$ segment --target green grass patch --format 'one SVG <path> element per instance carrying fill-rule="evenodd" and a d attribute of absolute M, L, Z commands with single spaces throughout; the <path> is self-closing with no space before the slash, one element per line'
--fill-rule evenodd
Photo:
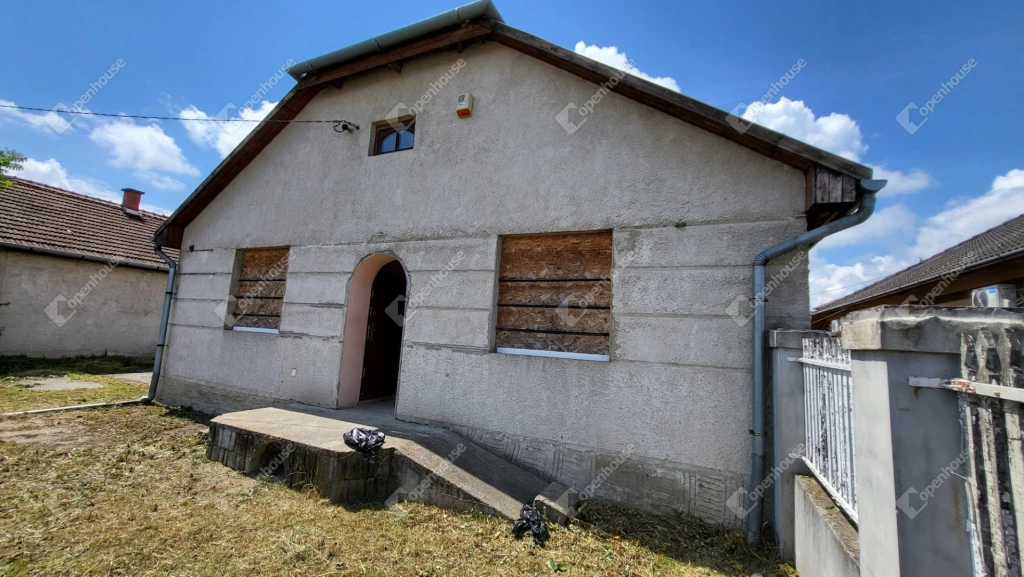
<path fill-rule="evenodd" d="M 152 371 L 154 361 L 152 357 L 101 356 L 56 358 L 40 358 L 21 355 L 17 356 L 0 356 L 0 377 L 43 377 L 64 376 L 70 373 L 93 375 L 146 372 Z"/>

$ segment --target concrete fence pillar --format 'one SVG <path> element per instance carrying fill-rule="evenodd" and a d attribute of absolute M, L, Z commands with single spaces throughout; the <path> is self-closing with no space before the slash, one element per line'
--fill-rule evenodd
<path fill-rule="evenodd" d="M 972 574 L 971 542 L 968 527 L 967 471 L 961 456 L 964 449 L 958 397 L 950 391 L 911 388 L 909 377 L 957 378 L 960 374 L 960 332 L 1023 322 L 1024 314 L 990 309 L 880 307 L 854 313 L 844 319 L 842 330 L 843 345 L 852 355 L 860 557 L 862 577 L 960 577 Z"/>
<path fill-rule="evenodd" d="M 809 470 L 800 458 L 805 453 L 802 449 L 805 442 L 805 418 L 804 387 L 802 365 L 796 361 L 802 354 L 802 342 L 804 338 L 812 338 L 827 335 L 826 331 L 796 330 L 774 330 L 769 332 L 773 434 L 771 441 L 772 460 L 768 478 L 775 479 L 771 486 L 772 520 L 776 541 L 783 559 L 792 560 L 795 554 L 795 512 L 794 491 L 795 477 L 799 475 L 810 475 Z"/>

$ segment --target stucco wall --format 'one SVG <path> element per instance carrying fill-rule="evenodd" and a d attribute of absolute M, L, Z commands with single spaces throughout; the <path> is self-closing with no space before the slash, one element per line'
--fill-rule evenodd
<path fill-rule="evenodd" d="M 307 106 L 298 119 L 348 118 L 363 127 L 357 134 L 340 134 L 320 125 L 290 124 L 186 229 L 162 392 L 165 400 L 216 410 L 298 401 L 329 407 L 336 403 L 346 298 L 350 275 L 362 257 L 384 251 L 397 255 L 410 274 L 410 295 L 415 295 L 452 262 L 454 269 L 406 323 L 398 406 L 400 417 L 587 447 L 613 455 L 633 441 L 637 457 L 718 473 L 735 486 L 748 473 L 752 353 L 750 324 L 729 314 L 749 312 L 753 258 L 760 250 L 805 231 L 803 173 L 615 94 L 606 95 L 575 134 L 568 134 L 554 118 L 570 101 L 581 105 L 595 94 L 596 86 L 508 48 L 488 43 L 408 61 L 400 74 L 388 68 L 345 80 L 342 90 L 326 89 Z M 613 229 L 614 266 L 611 363 L 507 355 L 492 352 L 499 235 Z M 239 247 L 292 246 L 280 335 L 228 332 L 212 310 L 229 294 L 234 252 Z M 384 118 L 399 102 L 414 103 L 460 57 L 466 65 L 418 114 L 414 150 L 369 158 L 370 123 Z M 796 328 L 808 327 L 807 268 L 804 258 L 769 297 L 769 326 Z M 455 96 L 465 91 L 476 97 L 472 119 L 456 118 Z M 792 258 L 788 254 L 768 268 L 771 276 Z"/>
<path fill-rule="evenodd" d="M 141 356 L 154 356 L 161 309 L 166 283 L 166 273 L 106 265 L 102 263 L 38 255 L 23 252 L 0 250 L 0 354 L 54 357 L 103 354 Z M 80 304 L 72 305 L 78 293 L 83 293 Z"/>

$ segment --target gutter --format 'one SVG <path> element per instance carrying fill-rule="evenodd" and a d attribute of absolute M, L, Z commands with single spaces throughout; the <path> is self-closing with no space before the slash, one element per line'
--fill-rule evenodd
<path fill-rule="evenodd" d="M 286 71 L 298 81 L 310 74 L 350 61 L 391 48 L 429 34 L 459 25 L 477 18 L 485 17 L 503 23 L 503 19 L 491 0 L 479 0 L 410 25 L 332 52 L 295 64 Z"/>
<path fill-rule="evenodd" d="M 166 341 L 166 335 L 172 298 L 174 293 L 174 282 L 176 277 L 177 263 L 162 251 L 162 247 L 154 241 L 154 249 L 156 254 L 167 263 L 169 269 L 158 335 L 158 340 L 152 377 L 148 394 L 141 400 L 147 404 L 152 403 L 155 399 L 161 371 Z"/>
<path fill-rule="evenodd" d="M 65 258 L 108 264 L 117 257 L 105 257 L 96 255 L 51 249 L 40 247 L 28 246 L 4 242 L 0 242 L 0 248 L 18 251 Z M 121 260 L 117 266 L 162 272 L 168 272 L 168 267 L 160 265 L 134 262 L 134 261 Z"/>
<path fill-rule="evenodd" d="M 753 436 L 753 445 L 750 487 L 755 500 L 748 516 L 748 539 L 754 542 L 760 532 L 763 519 L 763 501 L 759 487 L 765 479 L 765 402 L 766 360 L 765 293 L 765 269 L 769 261 L 790 251 L 801 245 L 814 244 L 831 235 L 862 223 L 868 219 L 874 211 L 877 193 L 887 184 L 887 180 L 860 180 L 857 184 L 860 200 L 857 211 L 846 216 L 764 250 L 754 259 L 754 295 L 753 354 L 754 358 L 753 421 L 751 432 Z"/>

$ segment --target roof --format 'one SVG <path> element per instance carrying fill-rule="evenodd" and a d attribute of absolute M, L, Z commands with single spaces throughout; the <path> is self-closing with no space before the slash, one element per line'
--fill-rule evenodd
<path fill-rule="evenodd" d="M 985 265 L 992 261 L 1009 257 L 1024 250 L 1024 214 L 979 234 L 965 241 L 851 294 L 824 304 L 815 309 L 814 314 L 821 313 L 845 307 L 927 283 L 948 274 L 973 270 Z"/>
<path fill-rule="evenodd" d="M 117 257 L 122 259 L 122 266 L 167 270 L 167 264 L 155 254 L 151 239 L 158 227 L 166 220 L 166 216 L 142 210 L 138 216 L 128 215 L 118 203 L 103 200 L 16 177 L 10 177 L 11 185 L 0 189 L 0 247 L 91 260 L 107 260 Z M 168 255 L 177 258 L 176 252 Z"/>
<path fill-rule="evenodd" d="M 339 88 L 342 78 L 387 65 L 396 65 L 411 58 L 450 47 L 478 41 L 494 41 L 550 64 L 595 84 L 608 84 L 610 78 L 620 78 L 609 90 L 742 145 L 806 173 L 819 165 L 856 180 L 872 178 L 871 168 L 799 141 L 756 124 L 737 130 L 730 121 L 729 113 L 633 75 L 623 75 L 618 70 L 504 24 L 491 0 L 480 0 L 440 15 L 295 65 L 288 70 L 299 81 L 269 114 L 221 163 L 178 208 L 157 232 L 158 243 L 179 249 L 184 229 L 269 143 L 325 87 Z"/>

